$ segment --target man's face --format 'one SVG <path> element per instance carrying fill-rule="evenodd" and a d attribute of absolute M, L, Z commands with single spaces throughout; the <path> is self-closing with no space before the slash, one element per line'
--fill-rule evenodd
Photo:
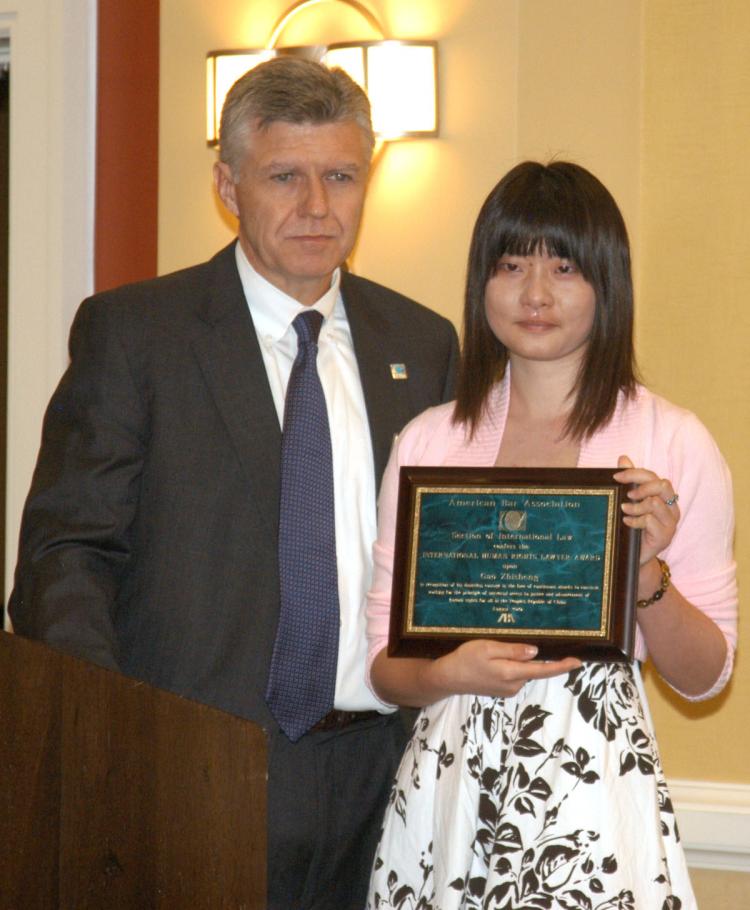
<path fill-rule="evenodd" d="M 344 262 L 354 244 L 363 206 L 369 164 L 362 129 L 353 121 L 321 124 L 275 121 L 262 130 L 252 129 L 249 146 L 236 184 L 227 163 L 215 164 L 214 175 L 217 191 L 228 210 L 239 218 L 239 237 L 242 248 L 253 267 L 268 281 L 305 305 L 311 305 L 328 289 L 333 271 Z"/>

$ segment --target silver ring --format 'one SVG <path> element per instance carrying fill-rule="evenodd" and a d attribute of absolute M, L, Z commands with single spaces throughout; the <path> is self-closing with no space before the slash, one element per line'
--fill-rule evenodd
<path fill-rule="evenodd" d="M 674 505 L 679 499 L 679 495 L 675 493 L 672 497 L 666 500 L 665 499 L 665 504 L 670 507 Z"/>

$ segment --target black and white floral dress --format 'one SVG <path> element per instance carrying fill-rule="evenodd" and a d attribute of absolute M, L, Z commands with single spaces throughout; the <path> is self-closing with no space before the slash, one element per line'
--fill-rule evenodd
<path fill-rule="evenodd" d="M 587 663 L 568 675 L 530 682 L 513 698 L 453 696 L 422 710 L 397 775 L 374 864 L 367 907 L 376 910 L 695 910 L 696 904 L 649 716 L 638 663 L 647 652 L 637 629 L 635 663 Z M 621 454 L 671 480 L 680 494 L 681 517 L 678 531 L 665 553 L 676 588 L 717 623 L 729 644 L 724 670 L 707 696 L 719 692 L 730 675 L 736 631 L 737 593 L 732 547 L 733 519 L 731 479 L 716 445 L 696 417 L 640 387 L 634 400 L 621 399 L 609 425 L 581 443 L 579 467 L 615 466 Z M 490 395 L 487 411 L 471 439 L 452 420 L 451 404 L 426 411 L 406 428 L 395 445 L 381 488 L 373 581 L 367 608 L 371 658 L 385 644 L 388 628 L 399 467 L 403 465 L 493 465 L 503 435 L 510 391 L 510 370 Z"/>
<path fill-rule="evenodd" d="M 692 910 L 696 907 L 669 797 L 649 721 L 642 708 L 640 675 L 636 665 L 589 663 L 567 676 L 527 683 L 516 697 L 501 699 L 457 695 L 422 710 L 399 769 L 376 858 L 368 902 L 369 910 L 551 910 Z"/>

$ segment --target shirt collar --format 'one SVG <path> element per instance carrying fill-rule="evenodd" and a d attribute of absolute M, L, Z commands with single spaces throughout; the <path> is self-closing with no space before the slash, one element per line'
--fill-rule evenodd
<path fill-rule="evenodd" d="M 298 314 L 309 309 L 268 281 L 255 270 L 247 258 L 238 241 L 235 248 L 237 266 L 245 295 L 257 333 L 261 336 L 277 341 L 283 337 Z M 325 330 L 325 321 L 332 314 L 339 295 L 340 277 L 340 268 L 333 272 L 330 288 L 310 307 L 323 314 Z"/>

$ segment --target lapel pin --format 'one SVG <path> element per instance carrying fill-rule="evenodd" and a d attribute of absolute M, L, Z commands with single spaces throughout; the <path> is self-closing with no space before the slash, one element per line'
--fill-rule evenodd
<path fill-rule="evenodd" d="M 392 379 L 397 380 L 406 380 L 408 376 L 406 365 L 402 363 L 396 363 L 394 364 L 390 364 L 390 370 Z"/>

